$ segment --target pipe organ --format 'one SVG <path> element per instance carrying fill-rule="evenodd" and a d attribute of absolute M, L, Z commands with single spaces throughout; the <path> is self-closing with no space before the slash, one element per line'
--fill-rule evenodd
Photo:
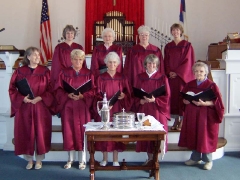
<path fill-rule="evenodd" d="M 103 38 L 102 40 L 101 34 L 104 28 L 108 27 L 113 29 L 115 32 L 115 40 L 113 43 L 122 47 L 124 54 L 126 54 L 128 50 L 129 49 L 134 45 L 137 43 L 134 40 L 134 22 L 132 21 L 127 21 L 125 16 L 122 12 L 114 11 L 110 11 L 104 15 L 104 20 L 99 21 L 95 21 L 94 26 L 93 45 L 93 47 L 102 43 L 103 43 Z"/>

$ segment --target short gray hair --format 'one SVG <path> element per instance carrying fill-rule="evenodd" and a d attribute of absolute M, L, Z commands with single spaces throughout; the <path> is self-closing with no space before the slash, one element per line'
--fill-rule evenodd
<path fill-rule="evenodd" d="M 114 39 L 115 41 L 115 33 L 113 29 L 111 28 L 106 28 L 102 31 L 101 35 L 103 39 L 104 34 L 108 32 L 111 32 Z"/>
<path fill-rule="evenodd" d="M 156 63 L 157 68 L 159 68 L 160 64 L 159 58 L 154 54 L 150 54 L 146 56 L 144 60 L 143 64 L 146 70 L 147 63 L 152 62 L 152 63 Z"/>
<path fill-rule="evenodd" d="M 120 58 L 116 52 L 109 52 L 106 56 L 104 60 L 104 61 L 106 65 L 108 61 L 111 60 L 116 60 L 119 66 L 120 62 Z"/>
<path fill-rule="evenodd" d="M 204 67 L 206 75 L 207 76 L 209 72 L 209 70 L 208 65 L 202 62 L 197 62 L 193 65 L 192 70 L 194 74 L 196 68 L 199 67 Z"/>
<path fill-rule="evenodd" d="M 151 29 L 150 28 L 150 27 L 143 25 L 139 27 L 137 31 L 138 31 L 138 34 L 143 34 L 141 33 L 148 32 L 150 34 Z"/>

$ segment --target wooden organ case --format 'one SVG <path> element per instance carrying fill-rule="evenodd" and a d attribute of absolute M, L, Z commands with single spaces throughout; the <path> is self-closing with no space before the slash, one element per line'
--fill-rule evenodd
<path fill-rule="evenodd" d="M 125 16 L 122 12 L 114 11 L 110 11 L 104 15 L 104 20 L 100 21 L 95 21 L 94 26 L 93 44 L 93 48 L 98 45 L 103 43 L 103 40 L 101 36 L 103 29 L 108 27 L 113 29 L 115 33 L 115 41 L 112 43 L 121 46 L 123 50 L 123 53 L 126 54 L 129 49 L 136 43 L 134 40 L 134 22 L 132 21 L 127 21 Z"/>

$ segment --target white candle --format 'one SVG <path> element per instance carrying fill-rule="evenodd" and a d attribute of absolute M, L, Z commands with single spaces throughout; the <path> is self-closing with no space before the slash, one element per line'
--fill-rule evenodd
<path fill-rule="evenodd" d="M 164 27 L 164 20 L 162 23 L 162 29 L 161 33 L 163 33 Z"/>
<path fill-rule="evenodd" d="M 136 34 L 136 43 L 137 45 L 137 40 L 138 36 Z"/>
<path fill-rule="evenodd" d="M 166 34 L 164 35 L 167 35 L 167 22 L 166 25 Z"/>
<path fill-rule="evenodd" d="M 157 29 L 157 18 L 155 18 L 155 29 Z"/>

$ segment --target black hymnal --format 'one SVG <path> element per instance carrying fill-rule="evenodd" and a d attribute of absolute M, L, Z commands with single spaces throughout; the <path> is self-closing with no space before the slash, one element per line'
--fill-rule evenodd
<path fill-rule="evenodd" d="M 192 94 L 187 94 L 183 92 L 180 92 L 183 97 L 183 99 L 185 99 L 189 101 L 190 102 L 194 101 L 192 100 L 196 101 L 199 101 L 200 98 L 202 101 L 208 101 L 212 100 L 216 98 L 216 96 L 213 91 L 212 89 L 208 89 L 208 90 L 195 94 L 191 95 Z"/>
<path fill-rule="evenodd" d="M 63 86 L 64 90 L 68 93 L 74 93 L 75 95 L 79 95 L 79 92 L 82 94 L 86 92 L 92 88 L 91 80 L 88 80 L 88 81 L 77 88 L 72 87 L 72 86 L 65 81 L 63 79 Z"/>
<path fill-rule="evenodd" d="M 133 87 L 133 92 L 135 97 L 137 97 L 141 99 L 144 99 L 143 95 L 144 96 L 146 96 L 148 98 L 152 98 L 153 95 L 155 98 L 160 96 L 165 95 L 166 91 L 165 90 L 165 86 L 163 85 L 159 88 L 158 88 L 150 93 L 148 93 L 140 89 Z"/>
<path fill-rule="evenodd" d="M 109 101 L 109 106 L 113 106 L 117 101 L 120 94 L 121 94 L 120 90 L 116 92 Z"/>
<path fill-rule="evenodd" d="M 34 99 L 34 95 L 26 78 L 25 78 L 21 80 L 16 82 L 16 86 L 19 92 L 24 96 L 30 95 L 27 97 L 30 99 Z"/>

